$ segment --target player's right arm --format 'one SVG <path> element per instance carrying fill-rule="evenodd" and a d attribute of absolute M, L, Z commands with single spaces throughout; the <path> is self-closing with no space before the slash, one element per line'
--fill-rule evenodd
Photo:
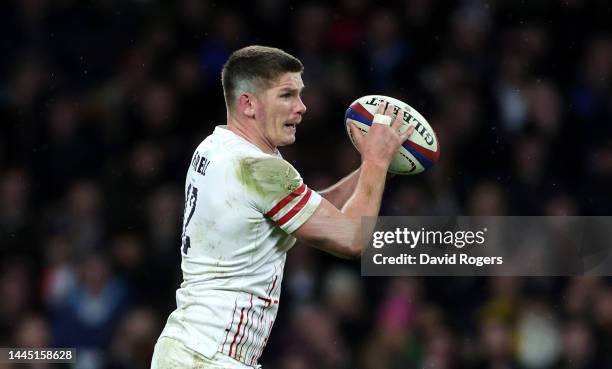
<path fill-rule="evenodd" d="M 362 252 L 360 237 L 362 231 L 361 217 L 368 216 L 377 216 L 379 212 L 385 185 L 386 175 L 392 158 L 402 143 L 406 141 L 414 130 L 413 126 L 400 135 L 399 128 L 402 123 L 401 117 L 404 113 L 400 111 L 391 126 L 379 124 L 373 124 L 366 136 L 355 126 L 351 124 L 351 130 L 361 156 L 362 162 L 358 180 L 354 192 L 341 210 L 337 209 L 328 201 L 323 199 L 311 217 L 293 233 L 298 239 L 310 245 L 340 257 L 353 258 L 359 257 Z M 376 114 L 382 114 L 384 107 L 381 103 Z"/>

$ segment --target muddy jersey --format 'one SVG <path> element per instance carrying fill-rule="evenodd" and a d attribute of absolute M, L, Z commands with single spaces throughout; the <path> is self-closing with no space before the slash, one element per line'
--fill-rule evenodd
<path fill-rule="evenodd" d="M 171 337 L 181 341 L 189 348 L 208 357 L 221 352 L 247 365 L 255 366 L 266 344 L 276 316 L 280 299 L 280 289 L 287 251 L 293 246 L 296 240 L 291 234 L 309 219 L 321 201 L 321 196 L 306 186 L 297 171 L 279 155 L 269 155 L 223 126 L 219 126 L 196 148 L 188 171 L 185 186 L 185 202 L 181 248 L 183 281 L 176 294 L 177 308 L 170 316 L 161 336 Z"/>

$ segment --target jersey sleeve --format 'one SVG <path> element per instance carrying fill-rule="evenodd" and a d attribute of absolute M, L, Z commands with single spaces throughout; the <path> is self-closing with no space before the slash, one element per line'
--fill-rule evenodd
<path fill-rule="evenodd" d="M 274 157 L 247 157 L 239 160 L 236 169 L 239 182 L 244 186 L 249 203 L 262 214 L 273 221 L 287 233 L 292 233 L 308 220 L 318 206 L 321 200 L 321 196 L 306 185 L 297 171 L 293 166 L 283 159 Z"/>

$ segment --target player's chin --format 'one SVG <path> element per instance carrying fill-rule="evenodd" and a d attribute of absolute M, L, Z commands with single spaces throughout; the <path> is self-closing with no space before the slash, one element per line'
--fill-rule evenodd
<path fill-rule="evenodd" d="M 281 142 L 278 146 L 284 146 L 292 144 L 296 141 L 296 134 L 295 129 L 286 129 L 281 136 Z"/>
<path fill-rule="evenodd" d="M 295 134 L 291 135 L 284 136 L 282 142 L 277 146 L 286 146 L 295 143 L 296 139 Z"/>

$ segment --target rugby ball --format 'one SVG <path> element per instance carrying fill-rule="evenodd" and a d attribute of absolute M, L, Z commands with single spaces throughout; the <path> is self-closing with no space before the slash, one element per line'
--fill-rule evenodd
<path fill-rule="evenodd" d="M 406 103 L 394 98 L 382 95 L 368 95 L 359 98 L 350 105 L 346 112 L 344 120 L 347 132 L 352 143 L 356 147 L 350 128 L 350 123 L 355 123 L 360 130 L 367 134 L 372 124 L 372 120 L 379 103 L 388 103 L 394 108 L 394 113 L 398 112 L 400 107 L 404 109 L 403 123 L 400 132 L 404 132 L 411 125 L 415 125 L 415 131 L 407 141 L 402 144 L 390 163 L 389 172 L 400 175 L 413 175 L 429 169 L 436 163 L 439 157 L 439 148 L 437 136 L 425 118 L 417 111 Z"/>

